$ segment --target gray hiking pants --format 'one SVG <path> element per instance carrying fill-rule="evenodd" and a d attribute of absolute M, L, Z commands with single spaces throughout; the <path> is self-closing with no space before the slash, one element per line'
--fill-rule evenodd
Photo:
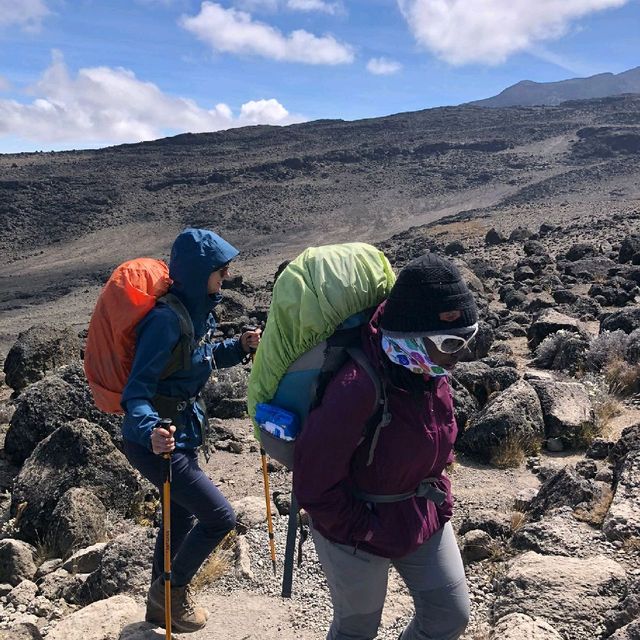
<path fill-rule="evenodd" d="M 388 559 L 343 545 L 331 542 L 312 529 L 314 543 L 330 589 L 334 617 L 326 640 L 371 640 L 375 638 L 380 622 L 386 594 L 389 568 L 392 564 L 405 582 L 414 600 L 415 615 L 401 636 L 401 640 L 457 640 L 465 630 L 469 619 L 470 601 L 462 562 L 451 524 L 447 524 L 413 553 L 398 559 Z"/>

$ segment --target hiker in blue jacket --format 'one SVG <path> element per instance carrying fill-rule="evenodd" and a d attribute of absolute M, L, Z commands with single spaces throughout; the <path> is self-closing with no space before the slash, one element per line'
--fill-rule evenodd
<path fill-rule="evenodd" d="M 164 477 L 162 453 L 171 453 L 171 483 L 172 629 L 177 632 L 197 631 L 206 624 L 208 613 L 204 608 L 195 605 L 188 583 L 218 543 L 235 527 L 235 515 L 228 501 L 198 465 L 198 448 L 202 446 L 207 457 L 206 445 L 207 419 L 200 393 L 214 370 L 239 364 L 259 343 L 259 331 L 246 331 L 238 338 L 215 342 L 210 339 L 216 329 L 212 310 L 220 300 L 222 283 L 229 271 L 229 264 L 239 253 L 237 249 L 209 230 L 188 228 L 179 235 L 173 244 L 169 266 L 172 283 L 170 291 L 185 308 L 193 325 L 193 340 L 190 346 L 190 361 L 177 371 L 168 370 L 174 350 L 184 335 L 178 314 L 167 304 L 159 304 L 138 324 L 135 357 L 121 403 L 125 414 L 122 428 L 125 454 L 132 465 L 161 490 Z M 164 626 L 163 534 L 161 530 L 156 541 L 151 584 L 147 600 L 146 620 Z M 173 424 L 166 429 L 160 426 L 161 418 L 171 418 Z"/>

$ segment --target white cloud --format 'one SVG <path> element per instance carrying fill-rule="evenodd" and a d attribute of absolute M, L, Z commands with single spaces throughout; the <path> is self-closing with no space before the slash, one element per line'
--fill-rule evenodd
<path fill-rule="evenodd" d="M 342 10 L 341 4 L 337 2 L 327 2 L 324 0 L 287 0 L 287 7 L 290 9 L 302 11 L 317 11 L 331 14 L 335 14 Z"/>
<path fill-rule="evenodd" d="M 195 16 L 183 16 L 180 21 L 181 25 L 216 51 L 239 54 L 256 55 L 280 61 L 333 65 L 351 63 L 354 59 L 354 53 L 350 46 L 339 42 L 329 35 L 318 37 L 304 30 L 296 30 L 285 36 L 277 29 L 264 23 L 253 20 L 250 14 L 234 9 L 226 9 L 217 3 L 203 2 L 200 13 Z"/>
<path fill-rule="evenodd" d="M 192 100 L 163 93 L 155 84 L 139 80 L 132 71 L 120 68 L 98 67 L 80 69 L 75 77 L 71 77 L 61 55 L 54 52 L 54 59 L 32 91 L 35 97 L 30 104 L 0 99 L 0 137 L 16 137 L 34 141 L 49 148 L 68 148 L 72 146 L 94 146 L 148 140 L 183 132 L 197 132 L 212 131 L 251 124 L 286 124 L 301 121 L 300 117 L 293 116 L 275 99 L 251 101 L 242 106 L 236 118 L 228 105 L 221 103 L 210 109 L 203 108 Z"/>
<path fill-rule="evenodd" d="M 265 120 L 279 122 L 287 118 L 289 114 L 285 108 L 275 99 L 268 100 L 262 99 L 257 101 L 250 101 L 242 105 L 239 120 L 244 124 L 259 124 Z"/>
<path fill-rule="evenodd" d="M 398 62 L 381 57 L 382 58 L 373 58 L 368 61 L 367 66 L 367 70 L 374 75 L 391 75 L 397 73 L 402 69 L 402 65 Z"/>
<path fill-rule="evenodd" d="M 0 90 L 1 92 L 8 91 L 11 87 L 11 85 L 9 81 L 4 77 L 0 75 Z"/>
<path fill-rule="evenodd" d="M 38 31 L 44 18 L 51 14 L 44 0 L 0 0 L 0 27 L 4 27 L 16 25 L 28 31 Z"/>
<path fill-rule="evenodd" d="M 572 22 L 591 13 L 624 5 L 630 0 L 519 0 L 423 0 L 396 0 L 416 39 L 438 57 L 454 65 L 477 63 L 498 64 L 505 61 L 508 56 L 519 51 L 527 50 L 535 43 L 560 37 L 568 31 Z"/>

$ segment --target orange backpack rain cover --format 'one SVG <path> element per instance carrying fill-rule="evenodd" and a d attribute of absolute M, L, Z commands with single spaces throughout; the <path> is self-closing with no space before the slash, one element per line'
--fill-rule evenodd
<path fill-rule="evenodd" d="M 157 299 L 167 293 L 171 283 L 167 263 L 151 258 L 139 258 L 124 263 L 117 267 L 107 282 L 99 297 L 90 322 L 85 350 L 84 369 L 96 405 L 100 410 L 110 413 L 123 413 L 120 403 L 121 395 L 127 381 L 132 365 L 135 351 L 136 337 L 135 329 L 140 320 L 155 306 Z"/>

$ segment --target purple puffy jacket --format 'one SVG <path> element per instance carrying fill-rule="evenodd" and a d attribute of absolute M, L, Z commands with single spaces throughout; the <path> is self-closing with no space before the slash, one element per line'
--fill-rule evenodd
<path fill-rule="evenodd" d="M 444 472 L 445 466 L 453 460 L 453 446 L 457 432 L 450 389 L 446 377 L 434 379 L 420 398 L 386 382 L 391 422 L 381 430 L 372 463 L 367 467 L 370 440 L 360 443 L 367 422 L 374 411 L 375 387 L 368 374 L 350 359 L 329 383 L 319 407 L 310 413 L 295 449 L 294 488 L 299 504 L 310 514 L 315 528 L 325 537 L 334 542 L 351 545 L 384 557 L 401 557 L 415 550 L 450 519 L 452 510 L 450 483 Z M 426 498 L 413 497 L 400 502 L 367 504 L 353 496 L 353 487 L 370 494 L 399 494 L 412 492 L 424 478 L 441 476 L 436 486 L 447 494 L 441 507 Z M 363 332 L 363 349 L 374 367 L 382 373 L 382 359 L 387 357 L 382 350 L 378 323 L 384 308 L 383 302 Z"/>

